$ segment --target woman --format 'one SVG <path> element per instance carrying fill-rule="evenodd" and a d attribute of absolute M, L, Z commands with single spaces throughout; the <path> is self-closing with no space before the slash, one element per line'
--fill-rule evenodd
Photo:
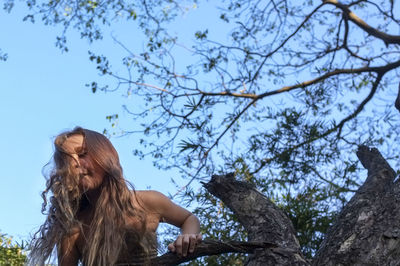
<path fill-rule="evenodd" d="M 180 256 L 186 256 L 188 252 L 193 252 L 195 247 L 201 240 L 199 232 L 199 221 L 193 214 L 171 202 L 165 195 L 155 191 L 130 191 L 124 179 L 117 152 L 108 139 L 100 133 L 78 127 L 71 131 L 60 134 L 55 140 L 54 165 L 48 180 L 46 189 L 42 194 L 44 201 L 42 209 L 43 213 L 48 205 L 48 215 L 46 220 L 34 237 L 31 244 L 31 251 L 28 263 L 34 265 L 42 265 L 50 258 L 55 246 L 57 250 L 58 262 L 60 266 L 75 265 L 80 261 L 85 265 L 93 266 L 102 265 L 145 265 L 153 257 L 157 255 L 155 232 L 160 222 L 166 222 L 181 228 L 181 235 L 172 243 L 168 247 L 170 251 L 175 252 Z M 50 196 L 46 195 L 51 192 Z"/>

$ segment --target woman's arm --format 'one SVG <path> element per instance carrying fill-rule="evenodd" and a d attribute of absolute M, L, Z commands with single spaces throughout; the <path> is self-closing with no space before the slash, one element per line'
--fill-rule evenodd
<path fill-rule="evenodd" d="M 77 266 L 79 261 L 80 255 L 79 257 L 79 252 L 76 246 L 76 242 L 79 236 L 79 233 L 74 233 L 74 234 L 66 236 L 63 239 L 60 246 L 57 247 L 58 259 L 58 265 L 61 266 Z"/>
<path fill-rule="evenodd" d="M 185 256 L 194 251 L 196 244 L 201 242 L 202 237 L 200 233 L 200 223 L 197 217 L 187 210 L 175 204 L 167 197 L 161 193 L 156 191 L 147 191 L 141 197 L 146 206 L 151 209 L 160 214 L 161 221 L 177 226 L 181 229 L 181 233 L 174 242 L 168 246 L 169 251 L 176 252 L 180 256 Z"/>
<path fill-rule="evenodd" d="M 199 228 L 200 226 L 198 218 L 191 213 L 185 220 L 181 227 L 181 233 L 174 242 L 169 244 L 168 248 L 171 252 L 175 252 L 179 255 L 186 256 L 188 252 L 191 253 L 194 251 L 196 244 L 201 242 L 203 236 L 199 232 Z"/>

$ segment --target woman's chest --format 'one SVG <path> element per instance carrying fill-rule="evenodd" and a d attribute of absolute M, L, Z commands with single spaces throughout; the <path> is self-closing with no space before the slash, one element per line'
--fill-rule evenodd
<path fill-rule="evenodd" d="M 126 244 L 130 246 L 135 241 L 131 241 L 132 235 L 143 236 L 156 236 L 156 231 L 160 222 L 160 216 L 155 213 L 147 213 L 140 217 L 133 217 L 125 218 L 125 226 L 124 230 L 127 232 L 126 237 Z M 92 233 L 93 233 L 94 227 L 92 223 L 92 217 L 89 215 L 82 215 L 82 227 L 81 232 L 76 242 L 76 246 L 80 254 L 82 255 L 87 246 Z M 113 228 L 109 228 L 108 230 L 113 230 Z"/>

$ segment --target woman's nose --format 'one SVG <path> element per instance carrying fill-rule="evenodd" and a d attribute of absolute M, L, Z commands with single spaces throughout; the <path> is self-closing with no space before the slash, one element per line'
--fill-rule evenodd
<path fill-rule="evenodd" d="M 72 161 L 72 166 L 75 168 L 79 168 L 80 166 L 79 158 L 76 156 L 72 156 L 73 160 Z"/>

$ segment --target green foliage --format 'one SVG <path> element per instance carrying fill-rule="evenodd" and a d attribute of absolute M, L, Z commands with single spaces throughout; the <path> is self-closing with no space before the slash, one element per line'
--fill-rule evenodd
<path fill-rule="evenodd" d="M 196 208 L 194 212 L 202 221 L 208 221 L 202 224 L 202 232 L 205 237 L 216 239 L 223 241 L 228 241 L 234 239 L 240 241 L 246 241 L 247 235 L 242 225 L 240 225 L 236 218 L 228 208 L 224 205 L 222 201 L 215 199 L 212 195 L 203 190 L 202 197 L 198 199 L 200 207 Z M 201 258 L 190 263 L 189 265 L 243 265 L 243 262 L 246 256 L 241 254 L 227 254 L 229 255 L 213 256 Z"/>
<path fill-rule="evenodd" d="M 294 197 L 290 194 L 283 196 L 283 201 L 281 206 L 291 220 L 297 233 L 298 240 L 302 248 L 303 254 L 308 258 L 312 258 L 315 252 L 318 248 L 324 238 L 325 234 L 335 218 L 336 213 L 331 211 L 332 206 L 326 203 L 326 199 L 332 198 L 329 194 L 333 191 L 321 190 L 316 187 L 306 187 L 304 191 L 300 191 Z"/>
<path fill-rule="evenodd" d="M 9 266 L 17 266 L 24 265 L 24 263 L 26 259 L 26 248 L 24 244 L 13 243 L 12 238 L 13 237 L 10 237 L 5 234 L 0 234 L 0 265 Z"/>
<path fill-rule="evenodd" d="M 135 101 L 123 108 L 135 121 L 133 126 L 119 123 L 119 127 L 134 128 L 128 132 L 138 133 L 139 147 L 134 147 L 134 154 L 142 158 L 147 155 L 153 157 L 155 166 L 164 169 L 177 168 L 189 181 L 182 195 L 182 202 L 196 202 L 200 207 L 195 211 L 203 221 L 203 232 L 211 237 L 226 239 L 246 239 L 246 234 L 227 208 L 204 191 L 193 192 L 193 181 L 203 181 L 217 173 L 236 172 L 239 179 L 249 181 L 284 209 L 295 225 L 304 252 L 309 257 L 313 255 L 337 212 L 362 182 L 355 151 L 360 144 L 378 147 L 396 168 L 400 166 L 398 151 L 400 147 L 399 114 L 393 107 L 400 75 L 400 44 L 397 38 L 383 38 L 381 33 L 399 32 L 400 21 L 391 1 L 343 1 L 343 6 L 334 1 L 263 1 L 233 0 L 212 2 L 200 1 L 149 0 L 128 2 L 116 0 L 98 1 L 76 0 L 72 1 L 56 1 L 26 2 L 33 12 L 26 17 L 31 20 L 41 16 L 44 24 L 61 24 L 64 28 L 56 43 L 61 49 L 67 50 L 67 31 L 73 29 L 91 42 L 101 39 L 104 27 L 115 27 L 121 19 L 128 20 L 143 31 L 142 49 L 127 49 L 128 45 L 119 43 L 128 54 L 120 60 L 128 75 L 118 74 L 111 64 L 106 51 L 90 52 L 89 57 L 102 75 L 117 83 L 115 90 L 124 90 Z M 201 259 L 193 264 L 234 264 L 243 259 L 235 255 Z M 367 31 L 349 19 L 349 11 L 363 19 L 373 28 Z M 95 81 L 87 85 L 92 91 L 107 90 L 109 83 L 101 86 Z M 114 114 L 106 117 L 114 126 L 118 118 Z M 186 20 L 202 11 L 202 19 Z M 191 22 L 189 29 L 180 26 Z"/>

